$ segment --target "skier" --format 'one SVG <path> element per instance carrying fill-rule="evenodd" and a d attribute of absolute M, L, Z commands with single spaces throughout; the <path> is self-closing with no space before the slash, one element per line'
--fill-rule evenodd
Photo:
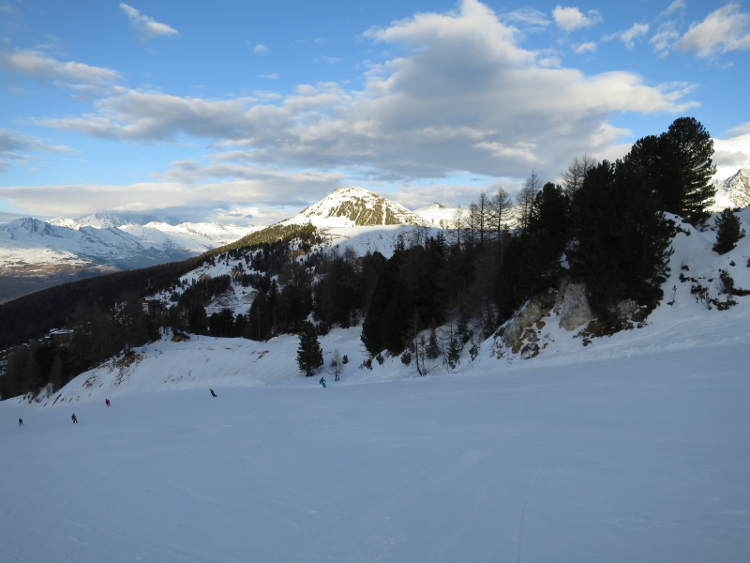
<path fill-rule="evenodd" d="M 105 399 L 105 403 L 107 407 L 110 407 L 111 405 L 110 401 L 108 400 L 110 399 Z"/>
<path fill-rule="evenodd" d="M 210 388 L 210 391 L 213 397 L 217 397 L 217 395 L 212 388 L 211 390 Z"/>
<path fill-rule="evenodd" d="M 320 381 L 319 382 L 322 386 L 324 389 L 326 386 L 326 382 L 324 377 L 321 377 Z"/>
<path fill-rule="evenodd" d="M 72 414 L 72 422 L 74 423 L 78 423 L 78 422 L 77 418 L 75 414 Z"/>
<path fill-rule="evenodd" d="M 23 426 L 23 422 L 22 418 L 19 418 L 19 426 Z"/>

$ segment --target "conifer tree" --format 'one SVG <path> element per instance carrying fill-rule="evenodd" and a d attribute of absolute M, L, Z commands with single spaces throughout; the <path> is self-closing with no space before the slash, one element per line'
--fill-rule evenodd
<path fill-rule="evenodd" d="M 738 217 L 736 216 L 731 208 L 726 208 L 715 218 L 715 226 L 717 230 L 717 241 L 713 248 L 713 250 L 720 254 L 724 254 L 734 248 L 739 239 L 745 236 L 745 231 L 741 227 L 741 223 Z"/>
<path fill-rule="evenodd" d="M 438 341 L 436 326 L 432 325 L 430 329 L 429 337 L 426 349 L 426 354 L 428 358 L 433 359 L 438 358 L 441 354 L 441 350 Z"/>
<path fill-rule="evenodd" d="M 307 377 L 311 377 L 324 363 L 322 350 L 319 343 L 316 329 L 308 320 L 302 323 L 299 334 L 299 345 L 297 353 L 297 361 L 300 371 L 304 372 Z"/>
<path fill-rule="evenodd" d="M 614 164 L 604 161 L 589 172 L 574 198 L 575 230 L 575 243 L 568 256 L 575 273 L 586 282 L 592 308 L 599 314 L 607 315 L 618 301 L 628 297 L 636 299 L 656 286 L 656 278 L 663 273 L 669 256 L 669 228 L 653 194 L 637 169 L 628 163 L 619 161 Z"/>
<path fill-rule="evenodd" d="M 712 158 L 714 152 L 713 141 L 704 126 L 693 117 L 683 117 L 675 120 L 670 126 L 665 135 L 675 147 L 680 168 L 682 184 L 682 215 L 690 222 L 694 224 L 703 220 L 709 216 L 707 209 L 712 205 L 716 190 L 711 181 L 716 171 Z"/>

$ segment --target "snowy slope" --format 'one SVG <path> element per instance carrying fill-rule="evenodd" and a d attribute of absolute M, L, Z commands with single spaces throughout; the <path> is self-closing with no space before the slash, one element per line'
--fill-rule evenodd
<path fill-rule="evenodd" d="M 439 203 L 436 202 L 413 211 L 418 215 L 427 221 L 431 226 L 448 229 L 451 228 L 455 228 L 455 219 L 457 208 L 448 208 Z"/>
<path fill-rule="evenodd" d="M 715 198 L 715 202 L 711 209 L 716 213 L 728 207 L 733 208 L 743 208 L 750 205 L 750 169 L 740 169 L 737 173 L 725 179 L 713 181 L 717 189 Z"/>
<path fill-rule="evenodd" d="M 139 378 L 114 389 L 91 387 L 92 397 L 45 407 L 0 403 L 0 476 L 0 559 L 11 561 L 191 561 L 195 562 L 454 561 L 664 562 L 745 561 L 750 551 L 750 412 L 750 379 L 745 375 L 750 353 L 746 342 L 672 352 L 663 350 L 615 361 L 600 360 L 554 366 L 530 363 L 514 366 L 484 365 L 463 375 L 419 378 L 368 385 L 351 385 L 347 375 L 325 388 L 290 371 L 285 385 L 275 385 L 265 371 L 272 365 L 231 342 L 201 340 L 203 357 L 180 346 L 178 355 L 161 344 L 153 365 L 143 362 Z M 196 377 L 193 389 L 151 393 L 168 376 Z M 236 387 L 238 379 L 264 378 L 264 386 Z M 218 374 L 222 361 L 237 367 L 238 374 Z M 176 365 L 167 360 L 191 357 Z M 72 412 L 81 423 L 71 425 Z"/>

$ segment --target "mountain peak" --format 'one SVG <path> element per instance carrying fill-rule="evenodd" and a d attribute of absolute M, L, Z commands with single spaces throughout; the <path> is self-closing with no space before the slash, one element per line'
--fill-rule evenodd
<path fill-rule="evenodd" d="M 78 217 L 73 219 L 61 218 L 56 218 L 50 221 L 50 224 L 57 226 L 65 227 L 77 230 L 83 227 L 90 226 L 98 229 L 115 228 L 129 224 L 130 223 L 114 215 L 107 213 L 95 213 L 90 215 Z"/>
<path fill-rule="evenodd" d="M 717 189 L 714 206 L 710 207 L 712 211 L 717 212 L 722 210 L 727 207 L 734 208 L 743 208 L 750 205 L 750 169 L 739 169 L 735 174 L 723 180 L 715 180 L 714 183 Z"/>
<path fill-rule="evenodd" d="M 387 225 L 427 225 L 426 221 L 416 213 L 397 203 L 366 189 L 358 187 L 337 189 L 316 203 L 306 208 L 296 216 L 282 222 L 282 224 L 292 224 L 311 223 L 317 227 L 341 227 Z"/>

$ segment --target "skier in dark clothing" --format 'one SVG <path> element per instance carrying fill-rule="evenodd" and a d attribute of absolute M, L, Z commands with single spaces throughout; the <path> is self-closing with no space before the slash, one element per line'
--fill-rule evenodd
<path fill-rule="evenodd" d="M 210 391 L 213 397 L 217 397 L 217 394 L 212 390 L 214 389 L 210 389 Z"/>
<path fill-rule="evenodd" d="M 107 407 L 110 407 L 111 405 L 110 401 L 108 400 L 110 399 L 105 399 L 105 403 Z"/>
<path fill-rule="evenodd" d="M 324 389 L 326 386 L 326 382 L 324 377 L 321 377 L 320 381 L 319 382 L 322 386 Z"/>
<path fill-rule="evenodd" d="M 78 423 L 78 422 L 77 418 L 75 414 L 73 414 L 72 417 L 72 422 L 74 423 Z"/>
<path fill-rule="evenodd" d="M 19 418 L 19 426 L 23 426 L 23 419 L 21 418 Z"/>

